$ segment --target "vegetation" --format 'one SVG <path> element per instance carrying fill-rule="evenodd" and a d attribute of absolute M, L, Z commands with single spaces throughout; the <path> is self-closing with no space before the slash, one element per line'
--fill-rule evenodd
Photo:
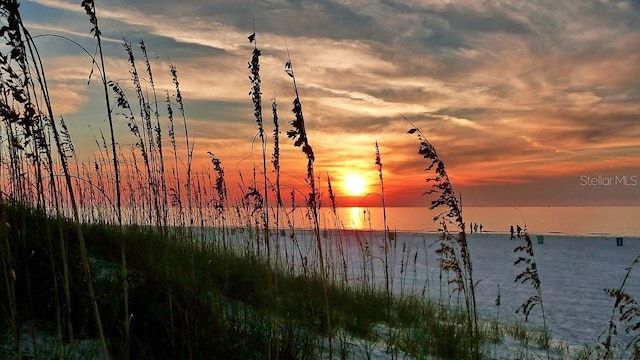
<path fill-rule="evenodd" d="M 401 330 L 388 343 L 389 351 L 421 357 L 430 354 L 443 357 L 464 356 L 463 345 L 468 340 L 464 331 L 457 326 L 461 315 L 422 298 L 411 296 L 395 299 L 389 311 L 378 311 L 387 306 L 387 291 L 363 287 L 328 284 L 319 276 L 297 274 L 271 268 L 264 258 L 227 251 L 217 242 L 202 242 L 197 246 L 192 245 L 183 229 L 173 228 L 164 235 L 153 227 L 129 226 L 121 228 L 106 224 L 85 224 L 83 228 L 94 274 L 93 281 L 111 356 L 120 358 L 128 351 L 137 358 L 249 358 L 264 354 L 280 358 L 323 358 L 323 340 L 330 335 L 330 329 L 321 314 L 327 300 L 336 334 L 362 338 L 371 341 L 384 339 L 380 326 Z M 43 231 L 58 225 L 70 245 L 76 243 L 73 220 L 58 223 L 39 210 L 16 204 L 4 203 L 4 220 L 11 224 L 39 223 L 42 227 L 6 228 L 6 239 L 22 238 L 21 250 L 16 248 L 11 281 L 17 299 L 30 299 L 27 306 L 16 306 L 14 313 L 18 332 L 22 321 L 28 321 L 30 331 L 55 332 L 57 310 L 54 302 L 64 303 L 62 295 L 52 296 L 54 289 L 52 277 L 59 281 L 62 274 L 51 274 L 51 256 L 55 263 L 61 262 L 59 248 L 48 249 L 42 246 Z M 89 304 L 78 263 L 74 260 L 80 256 L 78 246 L 74 245 L 67 249 L 70 264 L 71 304 L 75 310 L 71 320 L 75 339 L 91 339 L 97 336 L 97 326 L 90 319 Z M 126 349 L 123 345 L 122 302 L 120 259 L 120 245 L 126 243 L 131 302 L 131 339 Z M 270 288 L 269 278 L 278 278 L 278 292 Z M 67 352 L 72 351 L 66 339 L 58 345 Z M 271 334 L 269 320 L 273 321 L 277 336 Z M 197 330 L 192 326 L 195 318 L 200 319 Z M 242 241 L 244 234 L 238 233 L 234 241 Z M 325 301 L 324 288 L 328 291 Z M 337 346 L 347 347 L 346 342 Z"/>
<path fill-rule="evenodd" d="M 442 212 L 432 220 L 440 225 L 436 244 L 440 273 L 440 300 L 429 297 L 429 276 L 421 291 L 418 279 L 418 251 L 412 254 L 387 225 L 384 181 L 380 147 L 375 143 L 375 164 L 379 175 L 384 227 L 381 235 L 373 231 L 349 231 L 340 226 L 329 174 L 328 190 L 335 221 L 332 230 L 322 229 L 320 188 L 291 58 L 286 59 L 285 70 L 293 83 L 293 115 L 287 135 L 306 158 L 306 189 L 290 191 L 291 208 L 285 207 L 280 184 L 280 127 L 276 100 L 272 99 L 274 180 L 268 175 L 267 146 L 268 136 L 263 123 L 259 49 L 254 32 L 248 39 L 254 46 L 249 63 L 250 95 L 262 150 L 261 164 L 255 164 L 251 182 L 240 181 L 241 198 L 229 199 L 222 160 L 208 151 L 214 172 L 192 169 L 194 148 L 189 139 L 186 113 L 175 64 L 168 68 L 174 86 L 159 97 L 145 43 L 135 46 L 123 40 L 130 78 L 119 82 L 109 80 L 104 64 L 96 4 L 89 0 L 80 2 L 90 20 L 98 54 L 91 57 L 91 73 L 97 70 L 104 93 L 110 136 L 96 137 L 97 153 L 92 164 L 80 164 L 64 120 L 56 118 L 49 96 L 45 72 L 32 38 L 22 22 L 17 0 L 0 1 L 0 35 L 7 45 L 0 53 L 0 287 L 0 358 L 245 359 L 258 358 L 281 359 L 370 358 L 374 353 L 396 358 L 479 359 L 497 355 L 495 346 L 507 337 L 523 345 L 525 352 L 505 356 L 527 358 L 530 344 L 544 345 L 550 358 L 548 329 L 539 332 L 519 323 L 501 323 L 499 314 L 500 294 L 497 299 L 498 312 L 494 319 L 483 319 L 478 316 L 472 262 L 463 221 L 461 200 L 455 193 L 442 160 L 424 134 L 414 126 L 408 133 L 419 136 L 418 154 L 428 161 L 427 171 L 436 173 L 426 194 L 436 196 L 429 207 Z M 625 280 L 619 288 L 606 290 L 616 301 L 612 315 L 618 310 L 629 331 L 638 334 L 638 303 L 624 290 Z M 531 242 L 526 234 L 527 245 L 515 249 L 528 255 L 517 262 L 529 265 L 519 280 L 531 281 L 538 294 L 522 305 L 526 316 L 542 299 Z M 124 118 L 136 143 L 130 148 L 119 147 L 113 131 L 113 122 Z M 613 324 L 600 348 L 607 359 L 613 357 Z M 395 257 L 400 255 L 400 293 L 394 290 Z M 463 298 L 457 305 L 443 301 L 443 292 Z M 304 211 L 309 224 L 296 224 L 295 211 Z M 377 282 L 374 262 L 382 262 L 384 279 Z M 630 343 L 635 357 L 638 353 L 638 335 Z M 304 197 L 305 208 L 296 207 L 296 195 Z M 173 122 L 181 118 L 184 131 Z M 179 151 L 180 140 L 185 143 L 184 154 Z"/>
<path fill-rule="evenodd" d="M 614 350 L 615 344 L 613 339 L 617 332 L 618 326 L 622 323 L 625 327 L 625 332 L 632 337 L 626 347 L 631 350 L 631 356 L 635 359 L 640 358 L 640 304 L 625 290 L 625 286 L 633 269 L 634 265 L 640 262 L 640 256 L 638 256 L 627 269 L 626 273 L 619 287 L 612 289 L 603 289 L 607 294 L 615 300 L 605 338 L 593 351 L 604 359 L 610 359 L 614 358 Z M 616 311 L 618 315 L 616 320 Z"/>
<path fill-rule="evenodd" d="M 445 210 L 434 217 L 433 221 L 441 224 L 439 231 L 439 247 L 436 251 L 440 259 L 440 266 L 443 271 L 451 273 L 454 277 L 448 281 L 454 286 L 454 291 L 464 294 L 466 318 L 465 325 L 470 340 L 467 351 L 474 358 L 480 358 L 478 321 L 476 308 L 475 289 L 471 257 L 466 237 L 465 225 L 462 215 L 461 199 L 457 198 L 445 169 L 445 164 L 438 155 L 434 147 L 416 126 L 409 130 L 409 134 L 416 133 L 420 144 L 418 152 L 428 163 L 427 172 L 435 168 L 435 178 L 428 178 L 427 182 L 433 182 L 431 189 L 425 193 L 429 195 L 436 194 L 437 198 L 430 204 L 430 209 L 444 208 Z M 455 234 L 450 231 L 451 225 L 456 227 Z"/>
<path fill-rule="evenodd" d="M 515 281 L 523 283 L 530 283 L 536 292 L 536 294 L 531 296 L 523 302 L 516 312 L 522 313 L 527 321 L 533 308 L 537 305 L 540 307 L 543 321 L 543 333 L 544 337 L 542 341 L 542 347 L 546 349 L 547 359 L 550 359 L 549 343 L 550 339 L 546 323 L 546 318 L 544 310 L 542 293 L 541 288 L 541 282 L 538 271 L 531 239 L 525 224 L 525 230 L 524 239 L 525 245 L 519 246 L 514 249 L 514 252 L 519 253 L 518 258 L 513 265 L 524 264 L 525 268 L 521 273 L 516 276 Z"/>

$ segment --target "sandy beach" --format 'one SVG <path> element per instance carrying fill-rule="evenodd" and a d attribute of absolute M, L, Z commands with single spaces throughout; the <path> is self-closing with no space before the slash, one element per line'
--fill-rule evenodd
<path fill-rule="evenodd" d="M 616 237 L 598 236 L 543 235 L 531 234 L 540 279 L 547 322 L 553 337 L 576 347 L 596 343 L 598 338 L 607 328 L 614 302 L 602 289 L 619 287 L 627 269 L 640 252 L 640 239 L 636 237 L 623 237 L 623 246 L 617 246 Z M 501 302 L 499 313 L 500 319 L 524 321 L 524 317 L 515 311 L 534 291 L 530 285 L 515 283 L 514 278 L 524 269 L 513 266 L 517 256 L 513 249 L 524 243 L 524 239 L 510 239 L 509 233 L 478 233 L 467 235 L 473 265 L 479 314 L 485 318 L 495 318 L 499 311 L 495 301 L 500 287 Z M 397 294 L 424 294 L 429 298 L 454 305 L 461 300 L 447 288 L 447 275 L 440 272 L 436 252 L 438 237 L 435 233 L 397 232 L 391 244 L 391 250 L 387 255 L 393 292 Z M 382 231 L 334 230 L 321 232 L 330 266 L 330 272 L 336 281 L 367 282 L 383 288 L 385 281 L 385 258 Z M 301 255 L 307 259 L 307 266 L 314 266 L 315 248 L 311 231 L 295 231 L 295 243 L 291 238 L 291 231 L 287 230 L 286 235 L 278 238 L 281 254 L 298 263 Z M 640 297 L 640 276 L 634 270 L 627 281 L 626 290 L 635 297 Z M 534 327 L 542 326 L 540 309 L 535 307 L 528 321 Z"/>

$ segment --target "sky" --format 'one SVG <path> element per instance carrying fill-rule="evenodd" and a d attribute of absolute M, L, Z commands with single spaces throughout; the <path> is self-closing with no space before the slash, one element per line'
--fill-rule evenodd
<path fill-rule="evenodd" d="M 330 176 L 339 206 L 381 205 L 381 189 L 375 159 L 376 141 L 381 149 L 386 206 L 428 206 L 426 161 L 417 154 L 419 140 L 406 132 L 417 125 L 444 161 L 454 189 L 462 195 L 464 206 L 640 206 L 640 1 L 606 0 L 477 0 L 342 0 L 312 1 L 284 0 L 96 1 L 108 77 L 132 92 L 123 38 L 132 43 L 140 60 L 137 44 L 144 40 L 150 56 L 158 89 L 173 89 L 168 65 L 177 67 L 197 167 L 212 170 L 207 153 L 211 151 L 222 161 L 230 191 L 238 188 L 238 172 L 247 180 L 262 169 L 262 153 L 251 102 L 248 64 L 253 46 L 247 38 L 255 29 L 258 48 L 262 49 L 261 68 L 265 129 L 271 135 L 271 99 L 277 99 L 281 125 L 282 183 L 304 190 L 306 159 L 287 136 L 294 92 L 283 67 L 289 55 L 294 67 L 310 143 L 316 155 L 315 169 L 323 195 Z M 100 132 L 108 133 L 102 88 L 95 74 L 88 83 L 92 67 L 91 58 L 74 43 L 44 34 L 55 34 L 70 38 L 95 54 L 96 44 L 79 0 L 22 0 L 22 17 L 36 40 L 43 57 L 56 112 L 67 120 L 80 161 L 92 162 Z M 122 148 L 130 148 L 134 143 L 123 117 L 116 117 L 116 138 Z M 365 194 L 349 194 L 343 180 L 359 175 L 366 183 Z M 271 157 L 272 142 L 269 138 L 267 158 Z"/>

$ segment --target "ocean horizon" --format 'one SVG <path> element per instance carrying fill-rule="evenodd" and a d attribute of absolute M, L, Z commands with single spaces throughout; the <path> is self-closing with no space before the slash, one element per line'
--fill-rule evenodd
<path fill-rule="evenodd" d="M 463 219 L 467 225 L 466 232 L 471 233 L 469 225 L 478 223 L 478 232 L 482 223 L 482 233 L 509 233 L 510 226 L 525 228 L 532 234 L 557 234 L 575 236 L 602 236 L 606 237 L 617 236 L 640 237 L 640 206 L 597 207 L 463 207 Z M 430 210 L 426 207 L 388 207 L 384 209 L 380 207 L 338 207 L 334 216 L 333 209 L 324 207 L 320 214 L 320 224 L 322 228 L 332 229 L 369 230 L 384 230 L 384 214 L 386 210 L 386 225 L 389 230 L 403 232 L 437 232 L 439 225 L 432 220 L 438 212 Z M 303 228 L 310 224 L 304 208 L 295 208 L 295 227 Z"/>

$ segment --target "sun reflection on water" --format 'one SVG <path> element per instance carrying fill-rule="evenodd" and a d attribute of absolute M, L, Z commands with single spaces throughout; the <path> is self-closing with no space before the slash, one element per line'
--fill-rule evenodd
<path fill-rule="evenodd" d="M 347 213 L 347 221 L 345 225 L 349 228 L 358 229 L 363 229 L 365 225 L 366 214 L 367 210 L 359 207 L 349 207 Z"/>

